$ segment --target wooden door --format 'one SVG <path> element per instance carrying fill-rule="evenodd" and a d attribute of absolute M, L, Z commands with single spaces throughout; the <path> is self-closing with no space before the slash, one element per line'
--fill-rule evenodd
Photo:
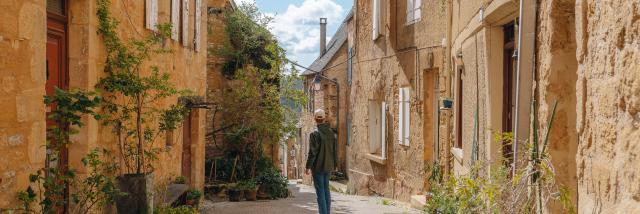
<path fill-rule="evenodd" d="M 185 118 L 183 124 L 183 132 L 182 167 L 182 176 L 184 176 L 187 184 L 191 184 L 192 182 L 191 176 L 192 168 L 192 141 L 191 132 L 192 134 L 191 125 L 191 113 Z"/>
<path fill-rule="evenodd" d="M 47 3 L 47 39 L 46 48 L 45 87 L 46 95 L 50 96 L 54 95 L 56 87 L 65 90 L 68 88 L 67 52 L 67 28 L 66 5 L 64 0 L 49 0 Z M 47 148 L 46 167 L 57 167 L 59 171 L 64 171 L 68 169 L 68 148 L 65 146 L 58 146 L 56 141 L 52 139 L 50 130 L 55 127 L 65 128 L 55 121 L 48 119 L 50 114 L 56 107 L 54 104 L 49 104 L 46 108 L 46 117 L 47 139 L 50 143 Z M 65 213 L 68 208 L 67 202 L 63 207 L 55 207 L 56 213 Z M 65 188 L 63 200 L 68 201 L 68 189 Z"/>
<path fill-rule="evenodd" d="M 504 26 L 504 41 L 503 64 L 503 98 L 502 133 L 513 133 L 514 122 L 515 94 L 515 67 L 517 64 L 514 55 L 516 42 L 515 39 L 515 28 L 513 24 Z M 503 156 L 506 160 L 506 164 L 511 165 L 513 158 L 513 151 L 512 142 L 504 141 L 502 147 Z"/>

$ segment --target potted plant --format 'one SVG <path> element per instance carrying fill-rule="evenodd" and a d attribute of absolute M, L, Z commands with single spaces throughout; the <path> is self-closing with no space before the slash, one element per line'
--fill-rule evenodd
<path fill-rule="evenodd" d="M 178 176 L 177 178 L 176 176 L 174 183 L 177 184 L 186 184 L 186 178 L 183 176 Z"/>
<path fill-rule="evenodd" d="M 257 183 L 254 179 L 251 179 L 242 181 L 237 185 L 240 187 L 238 188 L 244 191 L 244 194 L 245 200 L 250 201 L 256 201 L 257 199 L 257 195 L 258 187 Z"/>
<path fill-rule="evenodd" d="M 227 191 L 229 199 L 229 201 L 234 202 L 239 202 L 241 197 L 242 191 L 237 185 L 230 185 L 228 191 Z"/>
<path fill-rule="evenodd" d="M 259 183 L 261 196 L 263 196 L 265 192 L 270 199 L 284 198 L 288 197 L 288 186 L 286 177 L 281 176 L 279 171 L 275 168 L 271 168 L 261 173 L 257 178 L 257 182 Z"/>
<path fill-rule="evenodd" d="M 186 205 L 193 206 L 197 206 L 199 203 L 199 201 L 202 196 L 202 192 L 196 189 L 192 189 L 194 188 L 187 190 L 185 200 L 186 198 Z"/>

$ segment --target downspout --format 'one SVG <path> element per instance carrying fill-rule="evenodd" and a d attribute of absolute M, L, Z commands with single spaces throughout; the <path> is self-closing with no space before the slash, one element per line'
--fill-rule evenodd
<path fill-rule="evenodd" d="M 533 79 L 533 74 L 535 71 L 535 36 L 537 21 L 537 4 L 536 0 L 520 0 L 519 10 L 518 31 L 517 68 L 516 91 L 516 104 L 514 125 L 513 156 L 513 173 L 516 173 L 517 164 L 518 143 L 525 141 L 529 136 L 530 130 L 530 118 L 532 97 Z"/>

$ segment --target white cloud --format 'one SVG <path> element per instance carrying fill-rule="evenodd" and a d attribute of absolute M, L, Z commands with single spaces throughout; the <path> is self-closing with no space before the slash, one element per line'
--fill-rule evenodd
<path fill-rule="evenodd" d="M 307 60 L 298 59 L 298 55 L 308 55 L 319 52 L 319 20 L 322 16 L 328 19 L 329 29 L 340 24 L 342 20 L 344 10 L 342 6 L 336 3 L 332 0 L 306 0 L 300 5 L 296 5 L 290 4 L 284 14 L 277 14 L 274 16 L 274 22 L 270 24 L 271 31 L 274 33 L 280 42 L 287 51 L 289 56 L 295 60 L 304 61 L 309 61 Z M 332 32 L 328 29 L 327 36 L 331 36 Z M 244 1 L 252 1 L 250 0 L 241 0 Z"/>

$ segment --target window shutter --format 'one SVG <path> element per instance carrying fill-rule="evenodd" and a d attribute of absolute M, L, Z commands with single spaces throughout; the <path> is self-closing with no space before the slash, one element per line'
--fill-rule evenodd
<path fill-rule="evenodd" d="M 189 30 L 189 23 L 188 25 L 189 19 L 189 0 L 182 0 L 182 40 L 183 46 L 187 47 L 189 44 L 189 33 L 188 28 Z"/>
<path fill-rule="evenodd" d="M 179 25 L 180 5 L 180 0 L 171 0 L 171 23 L 172 27 L 171 32 L 171 38 L 176 41 L 180 40 L 179 39 L 178 35 L 179 29 Z"/>
<path fill-rule="evenodd" d="M 378 102 L 374 100 L 370 100 L 369 103 L 369 149 L 370 153 L 377 153 L 380 148 L 380 125 L 381 121 L 380 114 L 381 116 L 379 104 Z"/>
<path fill-rule="evenodd" d="M 404 127 L 404 131 L 403 135 L 404 139 L 404 144 L 408 146 L 409 146 L 410 141 L 410 120 L 411 122 L 410 113 L 410 92 L 409 88 L 405 88 L 402 90 L 406 91 L 403 94 L 404 98 L 403 107 L 404 105 L 403 113 L 405 114 L 404 119 L 405 124 L 403 125 Z"/>
<path fill-rule="evenodd" d="M 200 44 L 201 24 L 201 1 L 203 0 L 195 0 L 195 27 L 194 44 L 194 48 L 196 52 L 199 52 L 200 50 Z"/>
<path fill-rule="evenodd" d="M 421 20 L 421 7 L 422 5 L 421 0 L 414 0 L 414 8 L 413 19 L 414 21 L 418 21 Z"/>
<path fill-rule="evenodd" d="M 353 58 L 352 49 L 354 48 L 349 48 L 348 53 L 348 84 L 351 85 L 352 81 L 353 63 L 352 56 Z"/>
<path fill-rule="evenodd" d="M 414 8 L 415 10 L 414 4 L 414 0 L 407 0 L 407 4 L 406 8 L 407 12 L 406 11 L 407 16 L 406 21 L 407 23 L 411 23 L 414 19 Z"/>
<path fill-rule="evenodd" d="M 157 0 L 146 0 L 145 3 L 145 22 L 146 28 L 155 31 L 157 30 L 158 18 L 158 4 Z"/>
<path fill-rule="evenodd" d="M 381 146 L 381 154 L 382 158 L 386 158 L 386 102 L 382 102 L 381 107 L 381 122 L 380 126 L 381 140 L 380 144 Z"/>
<path fill-rule="evenodd" d="M 373 7 L 372 16 L 373 20 L 372 21 L 373 31 L 373 35 L 372 39 L 375 40 L 379 37 L 380 33 L 379 30 L 380 32 L 379 26 L 380 28 L 380 0 L 373 0 Z"/>
<path fill-rule="evenodd" d="M 404 111 L 403 102 L 404 92 L 403 88 L 400 88 L 399 92 L 398 103 L 398 126 L 399 124 L 398 133 L 398 140 L 399 144 L 404 145 L 404 120 Z"/>

